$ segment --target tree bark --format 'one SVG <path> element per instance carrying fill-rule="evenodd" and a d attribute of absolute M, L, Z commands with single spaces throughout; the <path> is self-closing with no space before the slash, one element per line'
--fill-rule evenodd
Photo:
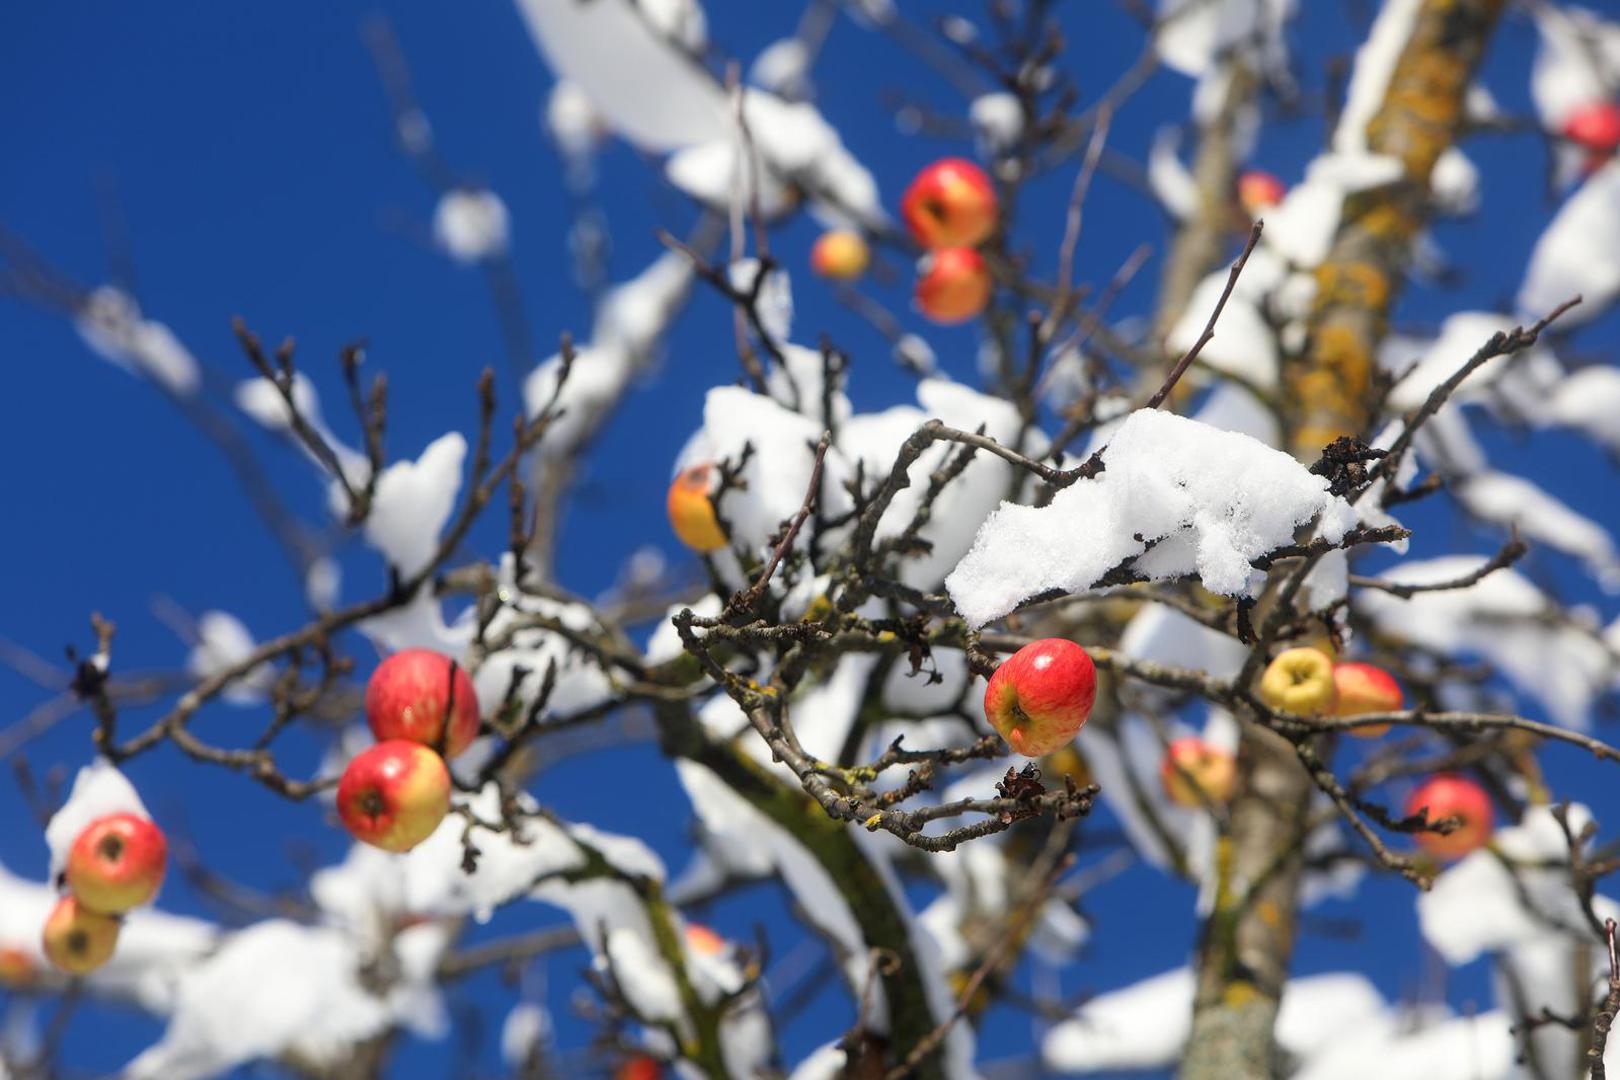
<path fill-rule="evenodd" d="M 1292 449 L 1303 460 L 1315 460 L 1325 444 L 1340 436 L 1364 433 L 1376 404 L 1376 355 L 1409 264 L 1412 244 L 1425 223 L 1430 203 L 1430 179 L 1436 161 L 1454 142 L 1463 122 L 1467 91 L 1504 6 L 1504 0 L 1423 0 L 1382 102 L 1365 130 L 1369 152 L 1396 158 L 1404 167 L 1398 182 L 1348 197 L 1331 253 L 1316 271 L 1317 288 L 1304 358 L 1285 373 L 1285 413 L 1292 427 Z"/>

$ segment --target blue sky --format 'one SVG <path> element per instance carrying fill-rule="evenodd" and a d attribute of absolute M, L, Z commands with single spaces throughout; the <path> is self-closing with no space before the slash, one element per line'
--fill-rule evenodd
<path fill-rule="evenodd" d="M 294 334 L 304 368 L 335 403 L 340 345 L 365 337 L 371 364 L 390 374 L 390 452 L 409 457 L 447 428 L 471 429 L 477 370 L 493 364 L 505 402 L 514 398 L 483 277 L 452 264 L 420 242 L 433 196 L 394 146 L 386 105 L 358 31 L 373 3 L 222 4 L 183 0 L 163 5 L 11 5 L 0 11 L 0 219 L 73 279 L 95 285 L 110 275 L 104 192 L 116 191 L 142 305 L 173 328 L 225 386 L 249 374 L 228 327 L 236 314 L 270 340 Z M 0 403 L 0 495 L 11 512 L 0 567 L 0 635 L 54 661 L 68 642 L 89 645 L 87 613 L 97 609 L 121 624 L 114 657 L 120 670 L 174 669 L 186 650 L 151 610 L 160 596 L 190 611 L 231 610 L 262 637 L 297 624 L 304 611 L 293 578 L 220 459 L 156 391 L 98 360 L 60 318 L 0 299 L 0 347 L 10 378 Z M 569 201 L 539 120 L 550 77 L 509 1 L 386 4 L 444 156 L 466 176 L 495 188 L 512 209 L 515 263 L 528 315 L 545 353 L 560 331 L 588 332 L 589 305 L 571 280 L 565 247 Z M 646 543 L 683 558 L 662 517 L 669 462 L 698 421 L 705 389 L 736 378 L 729 317 L 715 297 L 700 293 L 672 333 L 665 358 L 607 428 L 562 531 L 561 578 L 587 594 L 609 586 L 627 555 Z M 264 889 L 296 887 L 310 861 L 338 858 L 345 843 L 314 806 L 287 807 L 240 778 L 185 766 L 164 751 L 129 767 L 156 814 L 220 870 Z M 1482 218 L 1440 226 L 1436 236 L 1464 275 L 1458 289 L 1413 288 L 1402 305 L 1403 322 L 1428 327 L 1458 307 L 1493 307 L 1509 297 L 1546 214 L 1542 149 L 1532 137 L 1495 137 L 1471 146 L 1485 180 Z M 897 136 L 885 93 L 894 90 L 955 116 L 964 108 L 946 83 L 879 37 L 840 20 L 817 72 L 821 107 L 876 175 L 890 207 L 915 169 L 965 142 Z M 1193 941 L 1192 890 L 1138 869 L 1118 879 L 1085 906 L 1098 921 L 1094 947 L 1064 979 L 1065 990 L 1115 986 L 1180 963 Z M 564 814 L 646 837 L 678 868 L 686 842 L 685 801 L 653 747 L 596 759 L 618 782 L 610 800 L 575 761 L 541 774 L 536 792 Z M 1436 972 L 1420 951 L 1407 885 L 1380 881 L 1321 917 L 1360 920 L 1359 938 L 1305 933 L 1300 970 L 1365 969 L 1392 998 L 1435 989 Z M 814 229 L 799 221 L 772 242 L 796 278 L 800 338 L 825 331 L 854 356 L 851 390 L 859 407 L 878 407 L 910 397 L 882 339 L 802 270 Z M 696 215 L 635 153 L 619 145 L 602 156 L 598 197 L 611 222 L 613 277 L 630 277 L 659 252 L 653 228 L 683 232 Z M 1613 528 L 1620 522 L 1609 465 L 1571 439 L 1491 435 L 1506 461 Z M 1106 176 L 1098 179 L 1079 252 L 1080 277 L 1104 282 L 1139 242 L 1163 246 L 1165 222 L 1143 194 Z M 1139 31 L 1113 4 L 1061 4 L 1073 29 L 1068 66 L 1087 95 L 1100 93 L 1135 56 Z M 155 1035 L 155 1025 L 136 1015 L 90 1009 L 72 1026 L 68 1061 L 92 1071 L 114 1068 Z M 392 1075 L 439 1076 L 468 1059 L 492 1066 L 499 986 L 488 977 L 455 992 L 458 1005 L 483 1013 L 474 1047 L 414 1046 Z M 794 26 L 797 4 L 712 0 L 711 35 L 724 51 L 746 59 Z M 1163 72 L 1118 115 L 1113 145 L 1140 160 L 1156 124 L 1184 114 L 1190 83 Z M 1307 95 L 1322 90 L 1324 59 L 1360 37 L 1341 5 L 1315 5 L 1295 35 Z M 43 874 L 45 847 L 11 781 L 0 784 L 0 862 L 23 874 Z M 1510 19 L 1493 50 L 1486 81 L 1510 110 L 1523 112 L 1532 30 Z M 1048 267 L 1072 168 L 1031 185 L 1019 235 Z M 1256 160 L 1292 180 L 1321 143 L 1321 121 L 1307 117 L 1269 126 Z M 272 439 L 249 435 L 281 489 L 310 520 L 319 520 L 321 491 L 303 462 Z M 780 890 L 765 886 L 706 913 L 720 930 L 746 938 L 755 919 L 789 931 Z M 1436 510 L 1416 511 L 1417 553 L 1494 549 L 1495 539 Z M 849 1021 L 841 991 L 828 990 L 784 1036 L 790 1062 Z M 88 720 L 79 716 L 28 748 L 37 774 L 88 760 Z M 546 964 L 546 991 L 570 1046 L 588 1037 L 565 1007 L 584 956 L 569 952 Z M 1554 751 L 1552 773 L 1602 812 L 1619 806 L 1587 763 Z M 1554 558 L 1534 557 L 1530 571 L 1613 618 L 1616 606 Z M 944 368 L 962 380 L 975 377 L 973 331 L 927 329 Z M 1030 1039 L 1026 1019 L 1003 1012 L 984 1036 L 989 1056 L 1013 1054 Z M 44 692 L 0 669 L 0 724 L 22 716 Z M 345 559 L 344 596 L 355 599 L 382 586 L 374 558 Z M 919 331 L 906 296 L 909 267 L 873 293 Z M 1126 291 L 1116 311 L 1150 310 L 1157 262 Z M 1482 971 L 1452 976 L 1453 1003 L 1487 1002 Z M 489 934 L 555 920 L 532 906 L 500 917 Z M 226 707 L 207 714 L 203 729 L 223 732 L 248 718 Z M 1612 318 L 1580 339 L 1589 351 L 1613 345 Z M 178 881 L 164 901 L 179 910 L 205 910 Z M 478 536 L 493 551 L 502 524 Z"/>

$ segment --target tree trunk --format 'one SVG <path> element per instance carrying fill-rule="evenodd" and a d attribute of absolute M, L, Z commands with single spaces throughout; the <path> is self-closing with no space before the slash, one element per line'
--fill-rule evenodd
<path fill-rule="evenodd" d="M 1285 415 L 1291 425 L 1293 452 L 1303 460 L 1314 461 L 1325 444 L 1340 436 L 1361 434 L 1367 429 L 1376 400 L 1376 357 L 1408 267 L 1412 244 L 1425 223 L 1429 206 L 1431 173 L 1437 160 L 1454 142 L 1463 122 L 1467 91 L 1504 5 L 1504 0 L 1422 0 L 1382 103 L 1365 130 L 1369 152 L 1399 159 L 1404 171 L 1398 182 L 1348 197 L 1331 253 L 1316 271 L 1317 288 L 1305 356 L 1285 374 Z"/>
<path fill-rule="evenodd" d="M 1324 445 L 1338 436 L 1366 432 L 1376 403 L 1374 361 L 1408 265 L 1411 246 L 1427 218 L 1431 170 L 1461 128 L 1467 91 L 1505 0 L 1421 0 L 1380 107 L 1366 128 L 1369 151 L 1399 159 L 1404 173 L 1397 183 L 1348 198 L 1332 250 L 1316 273 L 1318 287 L 1305 354 L 1284 373 L 1285 413 L 1292 450 L 1303 460 L 1315 460 Z M 1216 902 L 1202 934 L 1193 1027 L 1180 1072 L 1182 1080 L 1265 1080 L 1282 1074 L 1273 1028 L 1293 952 L 1303 848 L 1301 827 L 1310 806 L 1311 784 L 1290 746 L 1277 735 L 1248 724 L 1239 748 L 1243 787 L 1232 806 L 1228 831 L 1219 839 Z"/>

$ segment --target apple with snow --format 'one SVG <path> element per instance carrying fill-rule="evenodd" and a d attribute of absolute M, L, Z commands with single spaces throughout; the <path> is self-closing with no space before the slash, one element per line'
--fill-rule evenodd
<path fill-rule="evenodd" d="M 103 914 L 118 915 L 151 901 L 161 885 L 166 868 L 167 842 L 164 832 L 150 820 L 131 813 L 118 813 L 99 818 L 86 827 L 73 843 L 64 870 L 67 887 L 80 903 L 90 910 Z"/>
<path fill-rule="evenodd" d="M 1061 749 L 1075 737 L 1090 715 L 1097 691 L 1095 665 L 1084 648 L 1067 639 L 1050 638 L 1028 643 L 1000 664 L 992 675 L 985 690 L 984 709 L 988 721 L 1016 752 L 1028 757 L 1038 757 Z"/>
<path fill-rule="evenodd" d="M 697 553 L 710 553 L 727 547 L 727 538 L 719 522 L 710 492 L 716 480 L 716 469 L 711 463 L 705 463 L 682 469 L 670 484 L 666 500 L 666 510 L 672 529 L 683 544 Z"/>
<path fill-rule="evenodd" d="M 423 744 L 439 751 L 446 759 L 457 757 L 477 736 L 480 724 L 480 710 L 474 683 L 465 669 L 451 658 L 429 649 L 411 648 L 394 653 L 379 664 L 368 681 L 365 694 L 365 710 L 370 731 L 379 742 L 402 739 Z"/>
<path fill-rule="evenodd" d="M 70 895 L 61 898 L 46 919 L 42 933 L 42 946 L 48 960 L 58 969 L 72 975 L 89 974 L 106 964 L 115 951 L 120 932 L 120 924 L 116 917 L 91 910 L 75 897 Z"/>
<path fill-rule="evenodd" d="M 1334 701 L 1335 687 L 1332 660 L 1319 649 L 1304 646 L 1284 650 L 1275 657 L 1262 674 L 1258 689 L 1261 700 L 1271 708 L 1301 716 L 1319 715 L 1330 709 Z"/>
<path fill-rule="evenodd" d="M 931 250 L 974 246 L 989 237 L 995 230 L 998 210 L 996 193 L 986 173 L 973 162 L 959 158 L 945 158 L 931 164 L 919 172 L 905 191 L 901 204 L 902 216 L 912 236 L 921 247 Z"/>
<path fill-rule="evenodd" d="M 1160 766 L 1160 780 L 1167 796 L 1178 805 L 1191 808 L 1223 805 L 1230 801 L 1236 787 L 1238 776 L 1235 756 L 1228 751 L 1211 745 L 1198 736 L 1185 736 L 1171 741 L 1166 750 Z"/>
<path fill-rule="evenodd" d="M 987 265 L 977 250 L 965 247 L 952 247 L 932 251 L 920 259 L 918 279 L 915 288 L 915 302 L 919 311 L 932 321 L 945 325 L 954 325 L 973 319 L 984 310 L 992 293 L 993 285 Z"/>
<path fill-rule="evenodd" d="M 1399 684 L 1387 671 L 1369 663 L 1354 661 L 1334 664 L 1333 671 L 1335 698 L 1332 715 L 1336 717 L 1351 717 L 1372 713 L 1385 713 L 1398 711 L 1404 708 L 1404 696 Z M 1366 738 L 1377 737 L 1390 731 L 1389 723 L 1350 728 L 1350 735 Z"/>
<path fill-rule="evenodd" d="M 337 789 L 337 810 L 344 825 L 355 838 L 389 852 L 407 852 L 432 834 L 448 812 L 451 780 L 443 759 L 430 748 L 414 741 L 398 739 L 377 744 L 357 754 L 344 770 Z"/>
<path fill-rule="evenodd" d="M 866 270 L 870 261 L 870 249 L 865 239 L 857 232 L 849 230 L 831 230 L 818 237 L 811 250 L 810 262 L 813 271 L 822 277 L 838 281 L 852 281 L 858 279 Z"/>
<path fill-rule="evenodd" d="M 1237 193 L 1239 204 L 1251 218 L 1258 218 L 1263 211 L 1281 203 L 1286 193 L 1286 187 L 1278 177 L 1264 170 L 1253 169 L 1242 172 L 1237 181 Z"/>
<path fill-rule="evenodd" d="M 1429 831 L 1415 833 L 1415 840 L 1424 851 L 1440 860 L 1451 861 L 1460 859 L 1485 845 L 1490 839 L 1494 830 L 1494 812 L 1490 796 L 1479 783 L 1461 774 L 1446 773 L 1432 776 L 1413 791 L 1406 804 L 1405 811 L 1410 818 L 1420 815 L 1430 824 L 1449 819 L 1457 819 L 1457 826 L 1448 833 Z"/>
<path fill-rule="evenodd" d="M 1585 173 L 1594 172 L 1612 158 L 1620 147 L 1620 103 L 1612 101 L 1599 101 L 1581 106 L 1570 113 L 1565 122 L 1561 133 L 1563 137 L 1584 151 L 1583 166 Z"/>

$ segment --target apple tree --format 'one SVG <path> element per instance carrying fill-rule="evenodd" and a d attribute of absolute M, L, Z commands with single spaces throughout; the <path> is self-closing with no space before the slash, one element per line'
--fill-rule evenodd
<path fill-rule="evenodd" d="M 690 0 L 519 0 L 508 14 L 547 80 L 541 158 L 569 195 L 532 242 L 504 195 L 459 167 L 406 60 L 435 50 L 373 16 L 362 29 L 399 159 L 427 184 L 425 242 L 484 283 L 505 353 L 431 417 L 403 417 L 387 350 L 355 342 L 328 358 L 223 310 L 236 356 L 206 360 L 121 280 L 87 285 L 15 215 L 0 234 L 7 319 L 44 312 L 78 333 L 65 347 L 121 367 L 222 457 L 294 578 L 298 614 L 161 608 L 188 643 L 131 646 L 154 629 L 141 611 L 86 611 L 66 663 L 13 611 L 3 658 L 18 677 L 0 747 L 18 780 L 0 884 L 0 1077 L 34 1080 L 99 1069 L 92 1017 L 136 1010 L 152 1034 L 118 1069 L 129 1080 L 189 1080 L 258 1067 L 310 1078 L 439 1075 L 431 1047 L 460 1046 L 457 1076 L 1000 1078 L 1172 1072 L 1187 1079 L 1603 1077 L 1620 996 L 1613 899 L 1620 751 L 1598 726 L 1620 677 L 1615 481 L 1620 425 L 1613 308 L 1620 287 L 1620 18 L 1559 0 L 1399 0 L 1347 5 L 1245 0 L 740 3 Z M 570 581 L 564 541 L 605 461 L 651 481 L 656 526 L 608 589 Z M 186 817 L 226 813 L 205 784 L 274 806 L 237 826 L 266 872 L 242 881 L 187 837 Z M 615 423 L 642 396 L 684 402 L 677 447 Z M 567 299 L 530 288 L 517 250 L 550 242 L 580 286 Z M 1536 184 L 1495 185 L 1480 161 L 1534 161 Z M 206 547 L 213 521 L 203 500 L 170 542 Z M 1169 942 L 1170 964 L 1122 962 L 1132 937 Z M 1312 953 L 1311 940 L 1359 918 L 1355 948 Z M 62 439 L 78 439 L 72 402 L 44 398 Z M 736 27 L 764 21 L 774 39 L 742 52 Z M 314 859 L 277 854 L 289 833 L 317 838 Z M 1514 283 L 1504 296 L 1478 283 L 1485 261 Z M 172 659 L 157 671 L 124 660 L 156 647 Z M 125 456 L 144 453 L 137 431 L 111 431 Z"/>

